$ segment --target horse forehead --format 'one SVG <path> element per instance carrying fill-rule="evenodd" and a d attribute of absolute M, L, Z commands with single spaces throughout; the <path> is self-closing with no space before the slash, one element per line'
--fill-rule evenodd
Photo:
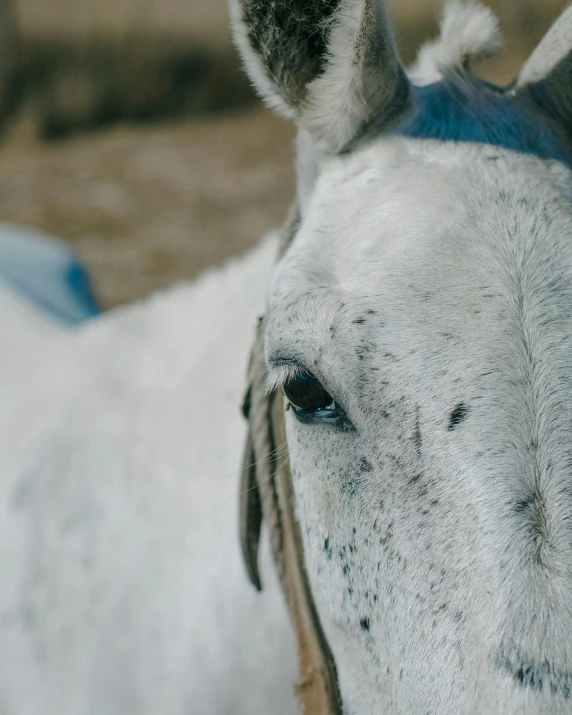
<path fill-rule="evenodd" d="M 349 156 L 334 160 L 325 166 L 294 242 L 275 271 L 271 291 L 271 304 L 285 297 L 293 298 L 317 287 L 340 289 L 354 296 L 381 295 L 388 275 L 406 277 L 416 284 L 436 282 L 441 291 L 458 286 L 458 276 L 450 271 L 451 266 L 473 272 L 476 259 L 483 262 L 483 249 L 489 249 L 499 242 L 499 232 L 504 232 L 515 247 L 529 242 L 536 252 L 565 251 L 567 246 L 540 245 L 542 239 L 553 230 L 572 229 L 571 172 L 563 165 L 491 146 L 394 139 L 377 142 Z M 556 213 L 560 224 L 553 228 Z"/>
<path fill-rule="evenodd" d="M 305 334 L 315 350 L 320 343 L 331 345 L 332 325 L 359 326 L 361 337 L 379 336 L 385 346 L 393 342 L 425 345 L 428 349 L 463 353 L 478 335 L 484 345 L 500 341 L 509 350 L 509 332 L 515 337 L 522 327 L 516 306 L 521 299 L 529 303 L 527 331 L 539 337 L 548 330 L 572 334 L 569 311 L 572 288 L 572 214 L 570 171 L 561 165 L 491 147 L 406 145 L 373 147 L 353 158 L 332 163 L 324 173 L 294 243 L 275 271 L 270 303 L 275 330 L 284 344 Z M 334 347 L 341 353 L 353 337 L 338 332 Z M 447 333 L 457 335 L 456 348 L 440 338 Z M 552 327 L 546 328 L 546 316 L 554 318 Z M 366 318 L 370 310 L 379 317 Z"/>

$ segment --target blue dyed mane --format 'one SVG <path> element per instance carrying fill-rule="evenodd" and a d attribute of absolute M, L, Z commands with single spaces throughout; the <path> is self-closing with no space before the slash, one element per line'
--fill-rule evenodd
<path fill-rule="evenodd" d="M 512 94 L 481 81 L 474 77 L 464 78 L 452 78 L 424 87 L 415 88 L 415 110 L 396 129 L 397 133 L 414 138 L 429 138 L 447 141 L 480 142 L 538 156 L 545 159 L 555 159 L 569 164 L 571 159 L 565 138 L 559 127 L 540 106 L 532 108 Z"/>
<path fill-rule="evenodd" d="M 523 100 L 521 96 L 514 95 L 509 87 L 506 91 L 468 74 L 448 77 L 429 85 L 413 88 L 414 101 L 412 106 L 393 128 L 393 134 L 413 138 L 460 142 L 476 142 L 534 155 L 544 159 L 556 160 L 572 166 L 572 157 L 567 139 L 561 127 L 541 104 Z M 366 141 L 383 131 L 383 120 L 373 122 L 360 138 L 360 142 Z"/>

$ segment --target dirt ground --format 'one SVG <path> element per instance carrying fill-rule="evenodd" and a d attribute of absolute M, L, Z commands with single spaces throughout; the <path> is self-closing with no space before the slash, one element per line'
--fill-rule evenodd
<path fill-rule="evenodd" d="M 292 128 L 255 103 L 230 44 L 225 0 L 135 0 L 18 0 L 18 19 L 21 28 L 26 101 L 0 147 L 0 219 L 32 226 L 60 237 L 75 249 L 92 273 L 97 293 L 104 308 L 131 301 L 173 282 L 193 277 L 202 269 L 254 244 L 266 230 L 281 223 L 292 195 Z M 483 76 L 501 83 L 508 82 L 563 5 L 565 0 L 491 0 L 501 17 L 508 44 L 499 59 L 478 69 Z M 410 62 L 418 45 L 435 31 L 441 0 L 388 0 L 403 58 Z M 41 136 L 59 136 L 59 141 L 43 142 Z"/>

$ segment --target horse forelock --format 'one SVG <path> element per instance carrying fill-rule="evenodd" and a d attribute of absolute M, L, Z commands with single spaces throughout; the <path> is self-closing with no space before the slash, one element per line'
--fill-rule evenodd
<path fill-rule="evenodd" d="M 418 85 L 433 84 L 449 74 L 465 70 L 471 62 L 493 55 L 500 49 L 502 43 L 498 20 L 490 9 L 476 3 L 462 3 L 450 0 L 445 6 L 440 25 L 440 33 L 437 39 L 426 44 L 420 49 L 414 66 L 408 71 L 413 82 Z"/>

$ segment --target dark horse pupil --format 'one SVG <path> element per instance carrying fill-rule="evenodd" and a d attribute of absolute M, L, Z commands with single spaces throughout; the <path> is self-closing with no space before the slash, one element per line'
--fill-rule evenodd
<path fill-rule="evenodd" d="M 332 404 L 333 399 L 315 379 L 309 375 L 302 373 L 288 380 L 284 386 L 284 392 L 287 398 L 294 407 L 304 411 L 315 411 L 328 408 Z"/>

